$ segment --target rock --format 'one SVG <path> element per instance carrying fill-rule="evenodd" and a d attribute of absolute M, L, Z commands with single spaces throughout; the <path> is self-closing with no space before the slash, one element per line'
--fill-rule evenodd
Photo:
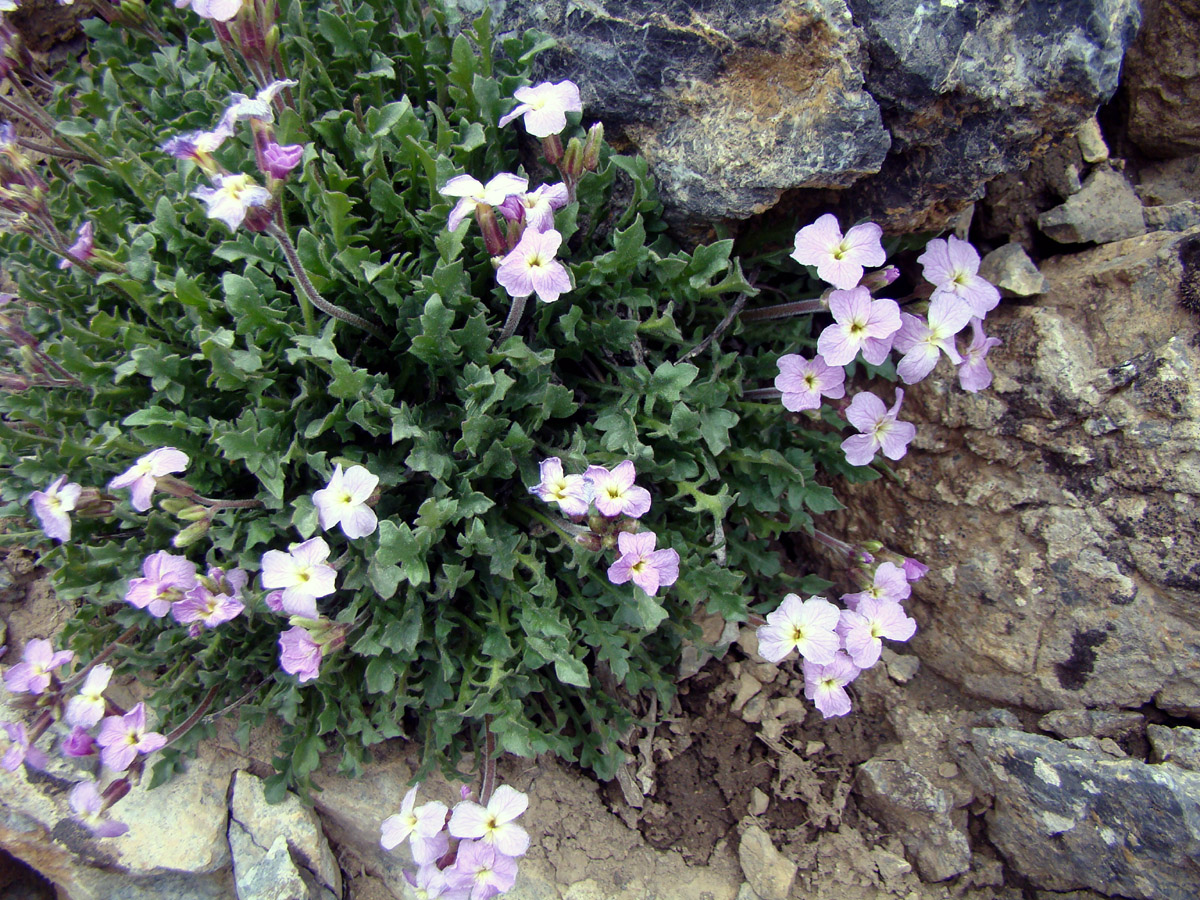
<path fill-rule="evenodd" d="M 912 865 L 902 857 L 884 850 L 873 850 L 871 855 L 881 878 L 885 884 L 890 884 L 900 879 L 912 871 Z"/>
<path fill-rule="evenodd" d="M 749 814 L 755 816 L 761 816 L 765 814 L 769 805 L 769 799 L 767 795 L 757 787 L 751 789 L 751 796 L 748 808 Z"/>
<path fill-rule="evenodd" d="M 958 777 L 960 771 L 954 763 L 948 762 L 939 765 L 937 770 L 940 777 L 947 779 L 952 779 Z"/>
<path fill-rule="evenodd" d="M 1108 243 L 1144 234 L 1145 225 L 1141 202 L 1136 193 L 1123 175 L 1108 168 L 1099 168 L 1088 176 L 1081 191 L 1068 198 L 1065 203 L 1040 215 L 1038 221 L 1040 231 L 1059 243 Z"/>
<path fill-rule="evenodd" d="M 1090 888 L 1108 895 L 1159 900 L 1191 899 L 1200 894 L 1200 776 L 1170 764 L 1150 765 L 1135 760 L 1111 760 L 1068 748 L 1060 741 L 1007 729 L 971 729 L 959 752 L 974 759 L 965 767 L 968 772 L 986 772 L 986 780 L 975 786 L 995 799 L 986 817 L 989 840 L 1034 887 L 1062 891 Z"/>
<path fill-rule="evenodd" d="M 745 722 L 754 724 L 760 722 L 766 709 L 767 703 L 765 696 L 761 693 L 757 693 L 745 705 L 741 711 L 741 717 Z"/>
<path fill-rule="evenodd" d="M 1005 727 L 1020 730 L 1022 726 L 1019 718 L 1010 710 L 999 708 L 993 708 L 982 712 L 975 716 L 972 723 L 973 727 Z"/>
<path fill-rule="evenodd" d="M 1042 717 L 1038 724 L 1039 728 L 1053 733 L 1061 738 L 1070 738 L 1087 736 L 1115 738 L 1121 738 L 1141 731 L 1145 723 L 1145 717 L 1139 713 L 1125 711 L 1103 710 L 1071 709 L 1069 710 L 1057 710 Z"/>
<path fill-rule="evenodd" d="M 1200 154 L 1192 156 L 1164 161 L 1143 167 L 1138 174 L 1138 183 L 1136 189 L 1144 203 L 1150 206 L 1165 206 L 1200 198 Z"/>
<path fill-rule="evenodd" d="M 230 843 L 233 856 L 237 900 L 315 900 L 289 853 L 288 842 L 282 834 L 277 836 L 267 851 L 257 845 L 249 834 L 236 822 L 232 822 L 230 829 Z"/>
<path fill-rule="evenodd" d="M 739 844 L 738 855 L 741 867 L 747 882 L 755 893 L 764 900 L 787 900 L 797 871 L 797 866 L 785 857 L 775 848 L 766 832 L 758 825 L 751 825 L 745 831 Z"/>
<path fill-rule="evenodd" d="M 915 584 L 908 608 L 921 625 L 910 645 L 927 667 L 974 696 L 1042 711 L 1088 708 L 1135 709 L 1151 702 L 1171 714 L 1200 717 L 1200 619 L 1200 533 L 1196 528 L 1196 497 L 1200 495 L 1200 348 L 1193 339 L 1200 326 L 1200 234 L 1156 233 L 1042 262 L 1050 287 L 1036 305 L 1002 304 L 987 317 L 988 331 L 1006 342 L 987 358 L 996 376 L 993 388 L 978 394 L 964 394 L 949 375 L 935 376 L 908 389 L 903 416 L 917 424 L 917 437 L 897 478 L 843 488 L 845 510 L 827 515 L 828 527 L 847 540 L 875 539 L 932 567 L 928 576 Z"/>
<path fill-rule="evenodd" d="M 1010 297 L 1026 297 L 1040 294 L 1045 288 L 1046 281 L 1021 245 L 1016 243 L 1009 243 L 985 255 L 980 264 L 979 274 L 1000 289 L 1003 296 Z"/>
<path fill-rule="evenodd" d="M 1188 199 L 1172 205 L 1145 207 L 1144 213 L 1147 230 L 1162 231 L 1183 232 L 1200 225 L 1200 203 Z"/>
<path fill-rule="evenodd" d="M 1180 726 L 1170 727 L 1153 724 L 1147 727 L 1147 736 L 1152 748 L 1151 760 L 1155 762 L 1172 762 L 1179 767 L 1200 773 L 1200 729 Z"/>
<path fill-rule="evenodd" d="M 1195 25 L 1200 19 L 1200 0 L 1150 0 L 1144 4 L 1145 12 L 1143 26 L 1127 57 L 1123 76 L 1124 90 L 1128 103 L 1128 136 L 1148 155 L 1154 157 L 1179 156 L 1200 150 L 1200 32 Z"/>
<path fill-rule="evenodd" d="M 256 850 L 259 856 L 272 849 L 280 838 L 299 867 L 308 872 L 331 898 L 343 896 L 340 869 L 325 838 L 320 821 L 313 810 L 304 806 L 294 794 L 288 793 L 280 804 L 267 804 L 262 781 L 247 771 L 235 773 L 230 807 L 231 823 L 230 834 L 232 843 L 236 825 L 246 835 L 251 845 L 242 854 L 243 861 L 239 867 L 237 847 L 232 847 L 234 854 L 235 878 L 241 881 L 240 870 L 258 865 L 251 850 Z M 314 893 L 313 900 L 325 900 L 319 895 Z"/>
<path fill-rule="evenodd" d="M 1103 162 L 1109 158 L 1109 151 L 1102 134 L 1098 119 L 1094 116 L 1081 126 L 1076 136 L 1082 158 L 1086 163 L 1093 164 Z"/>
<path fill-rule="evenodd" d="M 718 0 L 700 5 L 675 0 L 653 4 L 632 0 L 580 5 L 559 0 L 491 0 L 501 31 L 537 29 L 553 35 L 558 46 L 536 58 L 535 80 L 571 78 L 580 84 L 587 117 L 599 117 L 647 156 L 669 210 L 677 220 L 693 224 L 752 215 L 773 206 L 789 191 L 789 208 L 797 219 L 827 211 L 835 188 L 848 221 L 867 215 L 898 232 L 940 228 L 972 199 L 980 197 L 989 178 L 1024 167 L 1031 152 L 1055 137 L 1073 134 L 1116 89 L 1120 62 L 1140 19 L 1135 0 L 1085 0 L 1070 4 L 1028 4 L 1018 0 L 995 0 L 984 15 L 973 3 L 924 3 L 913 0 Z"/>
<path fill-rule="evenodd" d="M 762 898 L 752 889 L 748 883 L 743 883 L 740 888 L 735 900 L 762 900 Z"/>
<path fill-rule="evenodd" d="M 867 811 L 878 818 L 885 827 L 897 834 L 913 859 L 922 878 L 927 881 L 943 881 L 969 870 L 971 854 L 965 831 L 965 815 L 952 816 L 951 802 L 943 791 L 935 787 L 919 772 L 900 760 L 873 758 L 860 765 L 855 783 Z"/>
<path fill-rule="evenodd" d="M 751 698 L 758 694 L 762 689 L 762 684 L 747 672 L 742 672 L 738 677 L 736 692 L 730 708 L 733 713 L 739 713 Z"/>

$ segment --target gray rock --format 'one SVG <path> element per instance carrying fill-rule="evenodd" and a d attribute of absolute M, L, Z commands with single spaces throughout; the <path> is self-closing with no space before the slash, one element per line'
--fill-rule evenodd
<path fill-rule="evenodd" d="M 1183 232 L 1200 225 L 1200 203 L 1190 200 L 1186 200 L 1171 205 L 1146 207 L 1144 211 L 1145 220 L 1148 230 L 1157 231 Z"/>
<path fill-rule="evenodd" d="M 855 783 L 866 809 L 899 837 L 915 863 L 922 878 L 927 881 L 942 881 L 966 872 L 970 867 L 971 854 L 965 831 L 965 813 L 954 811 L 947 795 L 904 761 L 873 757 L 859 767 Z"/>
<path fill-rule="evenodd" d="M 1094 116 L 1081 126 L 1076 136 L 1079 147 L 1083 160 L 1090 164 L 1105 162 L 1109 157 L 1109 150 L 1102 134 L 1098 120 Z"/>
<path fill-rule="evenodd" d="M 748 883 L 743 883 L 740 887 L 735 900 L 763 900 L 753 889 Z"/>
<path fill-rule="evenodd" d="M 266 850 L 256 844 L 251 836 L 238 823 L 232 822 L 230 830 L 230 840 L 238 900 L 316 900 L 302 877 L 289 852 L 287 840 L 280 834 Z"/>
<path fill-rule="evenodd" d="M 890 657 L 885 654 L 884 659 L 887 673 L 891 679 L 899 684 L 906 684 L 914 678 L 920 669 L 920 661 L 916 656 L 891 652 Z"/>
<path fill-rule="evenodd" d="M 752 890 L 763 900 L 787 900 L 797 872 L 797 865 L 785 857 L 775 848 L 766 832 L 758 825 L 751 825 L 743 833 L 738 850 L 738 857 L 745 878 Z"/>
<path fill-rule="evenodd" d="M 827 526 L 850 540 L 873 538 L 932 567 L 907 605 L 921 627 L 910 644 L 927 667 L 974 696 L 1042 711 L 1087 708 L 1135 709 L 1151 702 L 1175 715 L 1200 716 L 1200 618 L 1200 532 L 1196 527 L 1196 497 L 1200 495 L 1200 348 L 1192 338 L 1199 329 L 1200 234 L 1157 233 L 1042 262 L 1050 287 L 1035 305 L 1002 304 L 987 317 L 988 332 L 1005 340 L 987 359 L 996 377 L 992 389 L 972 396 L 938 372 L 906 393 L 904 417 L 917 425 L 917 437 L 897 478 L 847 487 L 840 496 L 847 509 L 828 515 Z"/>
<path fill-rule="evenodd" d="M 871 853 L 872 859 L 881 878 L 885 884 L 892 884 L 912 872 L 912 865 L 902 857 L 881 849 L 876 849 Z"/>
<path fill-rule="evenodd" d="M 1010 297 L 1028 297 L 1042 293 L 1045 288 L 1046 281 L 1021 245 L 1016 243 L 1009 243 L 985 255 L 980 264 L 979 274 L 1000 289 L 1003 296 Z"/>
<path fill-rule="evenodd" d="M 1172 727 L 1153 724 L 1147 726 L 1147 736 L 1152 748 L 1152 762 L 1170 762 L 1182 768 L 1200 773 L 1200 729 L 1180 726 Z"/>
<path fill-rule="evenodd" d="M 1062 738 L 1071 738 L 1087 736 L 1115 738 L 1121 738 L 1140 731 L 1145 723 L 1145 718 L 1142 714 L 1128 711 L 1071 709 L 1054 711 L 1042 717 L 1038 724 L 1041 729 L 1051 732 Z"/>
<path fill-rule="evenodd" d="M 1190 900 L 1200 894 L 1200 776 L 1169 764 L 1151 766 L 1135 760 L 1111 760 L 1069 748 L 1054 739 L 1006 729 L 972 729 L 959 751 L 973 760 L 964 769 L 988 774 L 976 787 L 995 799 L 986 819 L 989 838 L 1010 864 L 1036 887 L 1058 891 L 1090 888 L 1111 895 L 1158 900 Z"/>
<path fill-rule="evenodd" d="M 539 29 L 555 36 L 558 46 L 537 58 L 536 79 L 571 78 L 581 85 L 586 112 L 621 130 L 649 160 L 668 207 L 679 220 L 695 224 L 748 216 L 772 206 L 787 192 L 798 218 L 827 210 L 833 188 L 848 219 L 869 215 L 895 231 L 940 228 L 996 175 L 1024 167 L 1032 151 L 1051 137 L 1072 135 L 1116 89 L 1121 58 L 1136 30 L 1140 15 L 1135 0 L 1084 0 L 1069 4 L 1030 4 L 1017 0 L 993 0 L 984 13 L 976 3 L 935 3 L 904 0 L 717 0 L 710 2 L 611 0 L 602 4 L 546 0 L 491 0 L 501 30 Z"/>
<path fill-rule="evenodd" d="M 1200 154 L 1163 161 L 1146 166 L 1139 171 L 1136 190 L 1144 203 L 1150 206 L 1167 206 L 1200 198 Z"/>
<path fill-rule="evenodd" d="M 1108 243 L 1144 234 L 1145 226 L 1142 206 L 1136 193 L 1123 175 L 1108 168 L 1099 168 L 1088 176 L 1081 191 L 1068 198 L 1065 203 L 1040 215 L 1038 221 L 1040 231 L 1059 243 Z"/>
<path fill-rule="evenodd" d="M 1146 12 L 1143 27 L 1128 55 L 1122 78 L 1128 103 L 1128 129 L 1130 138 L 1148 155 L 1156 157 L 1177 156 L 1200 150 L 1200 30 L 1196 27 L 1200 18 L 1200 0 L 1151 0 L 1144 4 Z"/>

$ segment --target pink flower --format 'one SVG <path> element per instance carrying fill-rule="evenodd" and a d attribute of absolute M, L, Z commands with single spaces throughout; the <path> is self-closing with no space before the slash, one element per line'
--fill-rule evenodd
<path fill-rule="evenodd" d="M 894 340 L 894 348 L 904 355 L 896 369 L 898 375 L 907 384 L 919 382 L 933 370 L 942 351 L 956 365 L 962 362 L 953 340 L 971 318 L 971 308 L 966 302 L 950 294 L 939 294 L 931 301 L 927 321 L 918 316 L 901 313 L 902 325 Z"/>
<path fill-rule="evenodd" d="M 427 837 L 419 833 L 415 833 L 410 836 L 410 849 L 414 862 L 419 866 L 429 865 L 438 862 L 449 850 L 449 834 L 444 830 L 438 832 L 431 837 Z"/>
<path fill-rule="evenodd" d="M 105 710 L 104 692 L 107 688 L 113 672 L 113 667 L 101 663 L 89 671 L 79 693 L 68 701 L 64 717 L 68 723 L 79 728 L 90 728 L 97 724 L 103 717 Z"/>
<path fill-rule="evenodd" d="M 498 852 L 493 845 L 480 841 L 466 840 L 459 844 L 456 860 L 450 875 L 452 886 L 462 889 L 470 888 L 470 900 L 488 900 L 511 889 L 516 880 L 517 864 L 515 860 Z"/>
<path fill-rule="evenodd" d="M 564 513 L 571 516 L 582 516 L 587 514 L 592 498 L 592 484 L 582 475 L 564 475 L 561 460 L 557 457 L 550 457 L 539 464 L 541 482 L 529 490 L 548 503 L 558 503 Z"/>
<path fill-rule="evenodd" d="M 278 641 L 280 648 L 280 665 L 284 672 L 298 676 L 299 683 L 304 683 L 318 677 L 323 654 L 321 646 L 316 642 L 304 627 L 295 626 L 281 634 Z"/>
<path fill-rule="evenodd" d="M 9 748 L 0 761 L 0 767 L 10 772 L 16 771 L 23 763 L 35 769 L 42 770 L 48 765 L 48 759 L 44 752 L 32 745 L 23 723 L 2 722 L 0 726 L 4 728 L 11 743 Z"/>
<path fill-rule="evenodd" d="M 451 877 L 456 871 L 452 868 L 442 872 L 434 863 L 422 864 L 415 875 L 404 869 L 405 878 L 415 890 L 417 897 L 423 900 L 470 900 L 470 887 L 459 888 L 451 886 Z"/>
<path fill-rule="evenodd" d="M 678 580 L 680 557 L 674 549 L 655 550 L 656 535 L 649 532 L 634 534 L 622 531 L 617 537 L 620 556 L 609 568 L 607 574 L 611 584 L 623 584 L 631 580 L 649 595 L 654 595 L 660 587 L 668 587 Z"/>
<path fill-rule="evenodd" d="M 805 660 L 824 664 L 832 660 L 840 645 L 835 629 L 839 619 L 839 609 L 824 597 L 816 596 L 802 602 L 797 594 L 788 593 L 778 608 L 766 617 L 766 624 L 757 629 L 758 653 L 769 662 L 779 663 L 795 648 Z"/>
<path fill-rule="evenodd" d="M 986 363 L 986 357 L 991 349 L 1002 344 L 999 339 L 985 335 L 982 326 L 982 320 L 974 317 L 971 321 L 972 335 L 971 342 L 963 355 L 963 359 L 958 371 L 960 386 L 965 390 L 971 392 L 982 391 L 992 384 L 992 374 Z"/>
<path fill-rule="evenodd" d="M 262 585 L 268 589 L 283 589 L 280 601 L 282 609 L 291 615 L 317 619 L 316 599 L 333 593 L 336 589 L 336 570 L 324 563 L 330 553 L 329 545 L 319 536 L 302 543 L 291 545 L 288 553 L 274 550 L 266 552 L 262 559 Z"/>
<path fill-rule="evenodd" d="M 841 447 L 849 464 L 857 466 L 868 465 L 880 449 L 888 459 L 897 460 L 906 454 L 908 445 L 916 435 L 915 426 L 907 422 L 901 422 L 897 418 L 904 394 L 902 389 L 896 388 L 896 401 L 890 410 L 886 410 L 882 401 L 871 392 L 861 392 L 855 395 L 846 411 L 846 416 L 850 423 L 862 433 L 848 438 L 842 442 Z"/>
<path fill-rule="evenodd" d="M 868 364 L 879 365 L 886 358 L 892 346 L 892 336 L 900 329 L 901 323 L 899 308 L 895 301 L 887 298 L 873 298 L 866 287 L 856 287 L 849 291 L 835 290 L 829 295 L 829 308 L 836 322 L 825 328 L 818 339 L 818 352 L 829 366 L 843 366 L 852 362 L 860 351 Z"/>
<path fill-rule="evenodd" d="M 71 520 L 68 513 L 75 509 L 82 490 L 81 484 L 66 482 L 67 476 L 63 475 L 54 481 L 43 491 L 34 491 L 30 497 L 34 512 L 47 536 L 61 542 L 71 539 Z"/>
<path fill-rule="evenodd" d="M 166 738 L 159 733 L 146 731 L 146 717 L 145 704 L 140 702 L 125 716 L 109 716 L 102 720 L 96 742 L 101 746 L 101 762 L 114 771 L 123 771 L 129 768 L 139 753 L 145 755 L 162 748 L 166 743 Z"/>
<path fill-rule="evenodd" d="M 377 529 L 377 516 L 368 504 L 379 482 L 379 478 L 362 466 L 354 465 L 344 472 L 338 463 L 326 487 L 315 492 L 312 499 L 317 510 L 321 528 L 327 531 L 340 524 L 343 533 L 350 539 L 367 537 Z"/>
<path fill-rule="evenodd" d="M 29 693 L 37 695 L 45 692 L 51 683 L 52 671 L 70 662 L 74 657 L 74 653 L 69 650 L 55 652 L 49 640 L 33 638 L 27 642 L 23 651 L 23 661 L 10 667 L 4 674 L 4 681 L 8 690 L 14 693 Z"/>
<path fill-rule="evenodd" d="M 171 447 L 167 447 L 154 450 L 138 459 L 135 465 L 109 482 L 109 489 L 131 488 L 131 504 L 136 511 L 145 511 L 149 509 L 152 495 L 158 478 L 185 470 L 189 462 L 189 457 L 183 452 Z"/>
<path fill-rule="evenodd" d="M 650 510 L 651 496 L 647 490 L 635 485 L 636 472 L 634 464 L 631 460 L 625 460 L 610 471 L 601 466 L 589 466 L 583 477 L 590 483 L 594 502 L 598 511 L 604 516 L 612 518 L 623 514 L 633 518 L 639 518 Z"/>
<path fill-rule="evenodd" d="M 73 727 L 67 737 L 62 740 L 61 749 L 64 756 L 72 758 L 82 758 L 90 756 L 96 753 L 94 739 L 85 728 L 77 725 Z"/>
<path fill-rule="evenodd" d="M 524 193 L 528 187 L 528 179 L 508 173 L 501 173 L 490 179 L 486 186 L 470 175 L 462 175 L 451 178 L 438 192 L 444 196 L 460 198 L 448 217 L 447 226 L 449 230 L 454 231 L 465 217 L 475 210 L 477 205 L 499 206 L 507 197 Z"/>
<path fill-rule="evenodd" d="M 890 562 L 883 562 L 876 568 L 872 586 L 860 592 L 843 595 L 841 600 L 851 610 L 857 609 L 860 602 L 865 599 L 884 600 L 898 603 L 908 598 L 911 594 L 910 580 L 904 569 Z"/>
<path fill-rule="evenodd" d="M 799 264 L 816 266 L 819 278 L 841 290 L 849 290 L 858 285 L 863 276 L 865 266 L 880 266 L 886 261 L 886 255 L 881 243 L 882 228 L 874 223 L 866 223 L 854 226 L 843 236 L 836 217 L 826 213 L 796 233 L 794 251 L 791 255 Z"/>
<path fill-rule="evenodd" d="M 1000 295 L 997 288 L 977 274 L 980 263 L 980 256 L 970 243 L 951 235 L 947 240 L 935 239 L 928 243 L 924 252 L 917 261 L 922 264 L 924 278 L 935 286 L 932 298 L 936 299 L 940 294 L 951 294 L 967 302 L 975 317 L 982 318 L 999 303 Z"/>
<path fill-rule="evenodd" d="M 385 819 L 381 827 L 381 847 L 390 851 L 412 835 L 433 839 L 442 830 L 446 822 L 447 806 L 439 801 L 432 801 L 414 808 L 418 788 L 414 786 L 408 791 L 403 799 L 400 812 Z"/>
<path fill-rule="evenodd" d="M 928 566 L 914 559 L 906 557 L 903 562 L 902 567 L 908 582 L 915 582 L 923 578 L 930 571 Z"/>
<path fill-rule="evenodd" d="M 520 104 L 500 119 L 498 125 L 502 127 L 523 114 L 526 131 L 534 137 L 543 138 L 559 134 L 566 126 L 566 111 L 582 111 L 581 97 L 578 87 L 571 81 L 565 80 L 557 83 L 544 82 L 534 87 L 523 87 L 516 90 L 513 95 Z"/>
<path fill-rule="evenodd" d="M 104 815 L 105 805 L 94 780 L 77 783 L 69 793 L 68 800 L 75 818 L 87 827 L 98 837 L 117 837 L 130 830 L 126 824 L 108 819 Z"/>
<path fill-rule="evenodd" d="M 814 701 L 815 705 L 825 718 L 843 716 L 851 710 L 851 701 L 844 687 L 856 678 L 861 671 L 844 651 L 839 650 L 828 664 L 818 664 L 805 661 L 803 667 L 805 682 L 804 692 L 807 698 Z"/>
<path fill-rule="evenodd" d="M 173 603 L 181 599 L 183 595 L 197 584 L 196 565 L 185 558 L 174 556 L 164 551 L 158 551 L 145 559 L 142 568 L 144 577 L 131 580 L 124 599 L 137 608 L 144 609 L 157 619 L 165 616 Z"/>
<path fill-rule="evenodd" d="M 87 221 L 77 230 L 77 239 L 67 250 L 66 255 L 58 264 L 58 268 L 64 270 L 71 267 L 75 262 L 87 262 L 95 256 L 94 249 L 94 226 L 91 221 Z"/>
<path fill-rule="evenodd" d="M 845 370 L 841 367 L 829 366 L 819 354 L 810 362 L 800 355 L 790 354 L 779 357 L 777 363 L 780 374 L 774 379 L 774 385 L 782 394 L 782 402 L 785 408 L 793 412 L 816 409 L 821 406 L 822 398 L 839 399 L 845 396 Z"/>
<path fill-rule="evenodd" d="M 843 610 L 837 631 L 842 637 L 845 649 L 855 666 L 863 670 L 874 665 L 880 659 L 883 638 L 905 642 L 914 635 L 917 627 L 914 619 L 906 615 L 902 605 L 892 600 L 883 600 L 867 597 L 860 601 L 855 610 Z"/>
<path fill-rule="evenodd" d="M 562 241 L 561 235 L 555 230 L 540 232 L 528 227 L 514 249 L 505 256 L 497 271 L 497 280 L 512 297 L 526 297 L 535 292 L 542 302 L 553 302 L 563 293 L 571 290 L 571 280 L 566 268 L 554 257 Z"/>
<path fill-rule="evenodd" d="M 262 162 L 264 166 L 264 173 L 273 179 L 280 180 L 284 179 L 301 163 L 304 152 L 304 146 L 300 144 L 281 145 L 272 140 L 267 143 L 262 152 Z"/>
<path fill-rule="evenodd" d="M 190 623 L 189 634 L 194 637 L 200 633 L 201 627 L 214 628 L 237 617 L 245 609 L 241 595 L 248 582 L 248 575 L 243 569 L 236 568 L 227 575 L 221 569 L 214 567 L 209 570 L 207 578 L 201 580 L 172 607 L 172 614 L 176 621 L 182 624 Z"/>
<path fill-rule="evenodd" d="M 561 182 L 552 185 L 541 185 L 533 192 L 511 195 L 504 200 L 498 208 L 508 221 L 525 222 L 528 227 L 540 232 L 552 230 L 555 224 L 554 212 L 567 204 L 569 197 L 565 184 Z"/>
<path fill-rule="evenodd" d="M 481 843 L 493 845 L 497 852 L 509 857 L 520 857 L 526 853 L 530 842 L 529 834 L 520 826 L 515 824 L 515 820 L 525 812 L 528 806 L 528 796 L 506 784 L 496 788 L 486 807 L 473 802 L 464 800 L 456 805 L 448 825 L 450 835 L 457 838 L 479 839 Z"/>

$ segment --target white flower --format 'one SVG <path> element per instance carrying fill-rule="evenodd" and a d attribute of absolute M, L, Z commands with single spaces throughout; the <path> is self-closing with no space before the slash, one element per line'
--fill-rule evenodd
<path fill-rule="evenodd" d="M 321 529 L 328 530 L 339 524 L 347 537 L 352 539 L 369 536 L 377 529 L 377 516 L 367 503 L 377 486 L 380 479 L 361 466 L 353 466 L 344 472 L 340 464 L 335 469 L 326 488 L 316 491 L 312 499 L 317 510 Z"/>

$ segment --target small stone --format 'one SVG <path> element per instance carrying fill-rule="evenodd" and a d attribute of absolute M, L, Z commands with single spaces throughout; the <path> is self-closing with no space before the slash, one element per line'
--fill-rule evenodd
<path fill-rule="evenodd" d="M 1070 197 L 1065 203 L 1040 215 L 1038 219 L 1038 228 L 1050 238 L 1060 243 L 1108 243 L 1145 234 L 1145 223 L 1142 206 L 1134 190 L 1124 176 L 1110 168 L 1105 167 L 1094 170 L 1085 181 L 1080 192 Z"/>
<path fill-rule="evenodd" d="M 765 662 L 764 658 L 758 654 L 758 646 L 757 629 L 749 627 L 744 627 L 739 630 L 736 641 L 737 645 L 746 655 L 752 663 L 761 664 Z"/>
<path fill-rule="evenodd" d="M 761 663 L 754 663 L 749 668 L 750 673 L 762 684 L 769 684 L 774 682 L 779 674 L 779 668 L 774 664 L 767 662 Z"/>
<path fill-rule="evenodd" d="M 1071 738 L 1088 736 L 1118 738 L 1140 731 L 1144 724 L 1146 718 L 1140 713 L 1125 711 L 1078 709 L 1054 710 L 1040 718 L 1037 726 L 1062 738 Z"/>
<path fill-rule="evenodd" d="M 805 749 L 805 755 L 808 759 L 826 749 L 826 744 L 820 741 L 812 740 L 807 742 Z"/>
<path fill-rule="evenodd" d="M 979 275 L 998 287 L 1004 296 L 1013 297 L 1027 297 L 1042 293 L 1046 285 L 1046 280 L 1020 244 L 1009 243 L 987 254 L 980 263 Z"/>
<path fill-rule="evenodd" d="M 751 795 L 749 805 L 749 813 L 754 816 L 761 816 L 765 814 L 769 805 L 769 799 L 767 795 L 757 787 L 751 789 Z"/>
<path fill-rule="evenodd" d="M 999 708 L 992 708 L 978 714 L 972 722 L 972 727 L 1002 727 L 1022 730 L 1022 724 L 1019 718 L 1010 710 Z"/>
<path fill-rule="evenodd" d="M 1102 134 L 1098 120 L 1094 116 L 1082 125 L 1077 134 L 1077 139 L 1082 158 L 1086 163 L 1094 164 L 1106 161 L 1109 157 L 1109 150 Z"/>
<path fill-rule="evenodd" d="M 752 889 L 748 883 L 743 883 L 740 887 L 735 900 L 762 900 L 762 898 Z"/>
<path fill-rule="evenodd" d="M 903 857 L 885 850 L 878 849 L 871 852 L 872 859 L 881 878 L 885 884 L 890 884 L 912 872 L 912 865 Z"/>
<path fill-rule="evenodd" d="M 767 703 L 765 696 L 760 693 L 750 698 L 743 708 L 741 713 L 741 717 L 745 722 L 753 724 L 761 722 Z"/>
<path fill-rule="evenodd" d="M 1182 232 L 1200 224 L 1200 203 L 1188 200 L 1165 206 L 1152 206 L 1144 209 L 1144 215 L 1148 231 L 1159 231 Z"/>
<path fill-rule="evenodd" d="M 900 684 L 906 684 L 914 678 L 920 667 L 919 659 L 914 655 L 897 655 L 886 663 L 886 670 L 889 677 L 894 681 Z"/>
<path fill-rule="evenodd" d="M 1152 762 L 1171 762 L 1185 769 L 1200 772 L 1200 729 L 1182 726 L 1170 727 L 1152 724 L 1147 727 L 1147 736 L 1153 749 Z"/>
<path fill-rule="evenodd" d="M 780 720 L 783 724 L 798 724 L 803 722 L 807 716 L 808 707 L 797 697 L 783 697 L 773 700 L 769 705 L 770 717 Z"/>
<path fill-rule="evenodd" d="M 282 834 L 276 838 L 265 855 L 260 855 L 253 864 L 242 863 L 245 848 L 250 847 L 259 855 L 262 851 L 254 847 L 249 836 L 239 839 L 236 834 L 246 835 L 244 831 L 236 826 L 231 835 L 233 855 L 235 887 L 238 900 L 310 900 L 311 894 L 299 871 L 291 859 L 286 839 Z"/>
<path fill-rule="evenodd" d="M 972 855 L 971 874 L 971 880 L 974 885 L 982 887 L 1002 887 L 1004 883 L 1004 873 L 1002 861 L 995 858 L 976 853 Z"/>
<path fill-rule="evenodd" d="M 1111 738 L 1105 737 L 1099 739 L 1098 743 L 1102 751 L 1116 758 L 1127 758 L 1128 754 Z"/>
<path fill-rule="evenodd" d="M 785 857 L 775 848 L 766 832 L 760 826 L 752 825 L 743 834 L 738 849 L 739 861 L 744 875 L 751 888 L 764 900 L 787 900 L 797 872 L 797 865 Z"/>
<path fill-rule="evenodd" d="M 938 775 L 943 778 L 950 779 L 958 777 L 959 771 L 958 766 L 951 762 L 944 762 L 938 766 Z"/>
<path fill-rule="evenodd" d="M 747 672 L 741 672 L 738 678 L 737 689 L 731 708 L 732 712 L 739 713 L 750 699 L 761 691 L 763 685 Z"/>

